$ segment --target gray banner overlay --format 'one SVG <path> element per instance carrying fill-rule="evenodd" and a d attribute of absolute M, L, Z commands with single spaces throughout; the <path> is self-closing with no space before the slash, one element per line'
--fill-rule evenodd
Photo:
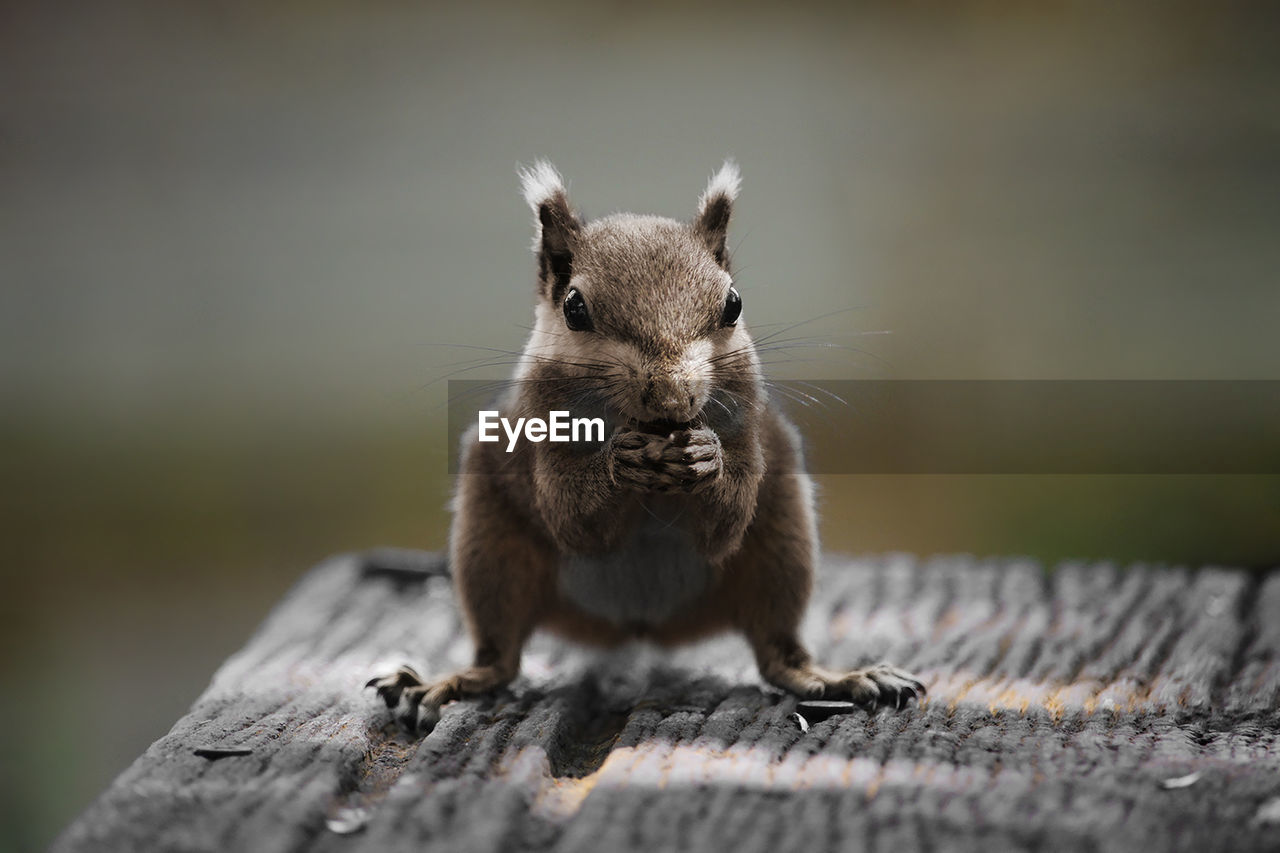
<path fill-rule="evenodd" d="M 769 405 L 783 411 L 802 431 L 808 471 L 819 474 L 1236 474 L 1259 475 L 1280 474 L 1280 380 L 789 380 L 768 383 Z M 449 381 L 450 473 L 458 471 L 458 443 L 465 430 L 477 424 L 480 410 L 499 409 L 498 397 L 515 391 L 513 382 L 486 380 Z M 499 448 L 505 452 L 508 437 L 499 429 Z M 572 412 L 573 417 L 600 413 Z"/>

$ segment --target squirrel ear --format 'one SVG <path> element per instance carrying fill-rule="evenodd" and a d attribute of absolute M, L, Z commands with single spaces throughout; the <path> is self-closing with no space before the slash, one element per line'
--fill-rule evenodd
<path fill-rule="evenodd" d="M 712 176 L 698 202 L 698 212 L 693 225 L 694 232 L 709 248 L 720 265 L 727 269 L 726 236 L 732 210 L 732 205 L 740 190 L 741 178 L 738 167 L 732 159 L 727 159 L 716 174 Z"/>
<path fill-rule="evenodd" d="M 570 207 L 562 178 L 553 165 L 544 160 L 537 160 L 533 166 L 519 169 L 523 195 L 535 214 L 535 235 L 534 250 L 538 258 L 540 286 L 542 293 L 557 303 L 565 292 L 572 274 L 573 255 L 583 226 Z"/>

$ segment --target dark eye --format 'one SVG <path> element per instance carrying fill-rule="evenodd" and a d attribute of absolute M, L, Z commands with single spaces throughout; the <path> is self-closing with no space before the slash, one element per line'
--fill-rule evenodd
<path fill-rule="evenodd" d="M 721 319 L 721 325 L 727 327 L 732 326 L 737 322 L 742 310 L 742 300 L 735 288 L 731 286 L 727 295 Z"/>
<path fill-rule="evenodd" d="M 564 301 L 563 308 L 567 326 L 572 331 L 592 331 L 593 325 L 584 298 L 576 288 L 570 288 Z"/>

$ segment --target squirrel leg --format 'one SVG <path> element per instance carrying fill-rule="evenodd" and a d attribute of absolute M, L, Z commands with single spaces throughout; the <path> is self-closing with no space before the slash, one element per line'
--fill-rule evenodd
<path fill-rule="evenodd" d="M 914 675 L 883 663 L 849 671 L 834 671 L 816 665 L 799 639 L 799 627 L 807 607 L 819 552 L 811 483 L 798 467 L 793 438 L 781 427 L 774 439 L 774 447 L 792 447 L 791 456 L 781 450 L 768 464 L 772 472 L 761 481 L 755 516 L 741 549 L 726 563 L 725 577 L 733 580 L 725 586 L 732 620 L 752 646 L 762 678 L 777 687 L 806 698 L 845 699 L 869 706 L 886 705 L 900 708 L 925 694 L 925 687 Z"/>
<path fill-rule="evenodd" d="M 441 707 L 451 701 L 483 695 L 508 684 L 518 675 L 523 645 L 545 615 L 548 591 L 554 589 L 554 556 L 546 545 L 533 538 L 518 520 L 502 511 L 502 501 L 492 493 L 498 486 L 490 476 L 460 477 L 459 504 L 451 537 L 450 563 L 461 614 L 470 631 L 475 650 L 472 666 L 429 681 L 407 666 L 368 682 L 409 731 L 429 732 L 439 720 Z"/>

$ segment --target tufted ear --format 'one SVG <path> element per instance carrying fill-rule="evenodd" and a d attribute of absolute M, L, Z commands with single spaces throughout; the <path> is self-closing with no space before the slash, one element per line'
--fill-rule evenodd
<path fill-rule="evenodd" d="M 573 260 L 582 226 L 570 207 L 562 178 L 555 168 L 546 160 L 537 160 L 532 167 L 520 169 L 519 173 L 524 197 L 535 214 L 536 235 L 534 248 L 538 258 L 540 291 L 554 303 L 558 303 L 563 297 L 572 274 Z"/>
<path fill-rule="evenodd" d="M 733 203 L 740 189 L 741 177 L 736 162 L 727 159 L 718 172 L 712 176 L 698 202 L 698 212 L 693 224 L 693 231 L 708 247 L 721 267 L 728 269 L 726 246 L 727 229 L 731 215 Z"/>

